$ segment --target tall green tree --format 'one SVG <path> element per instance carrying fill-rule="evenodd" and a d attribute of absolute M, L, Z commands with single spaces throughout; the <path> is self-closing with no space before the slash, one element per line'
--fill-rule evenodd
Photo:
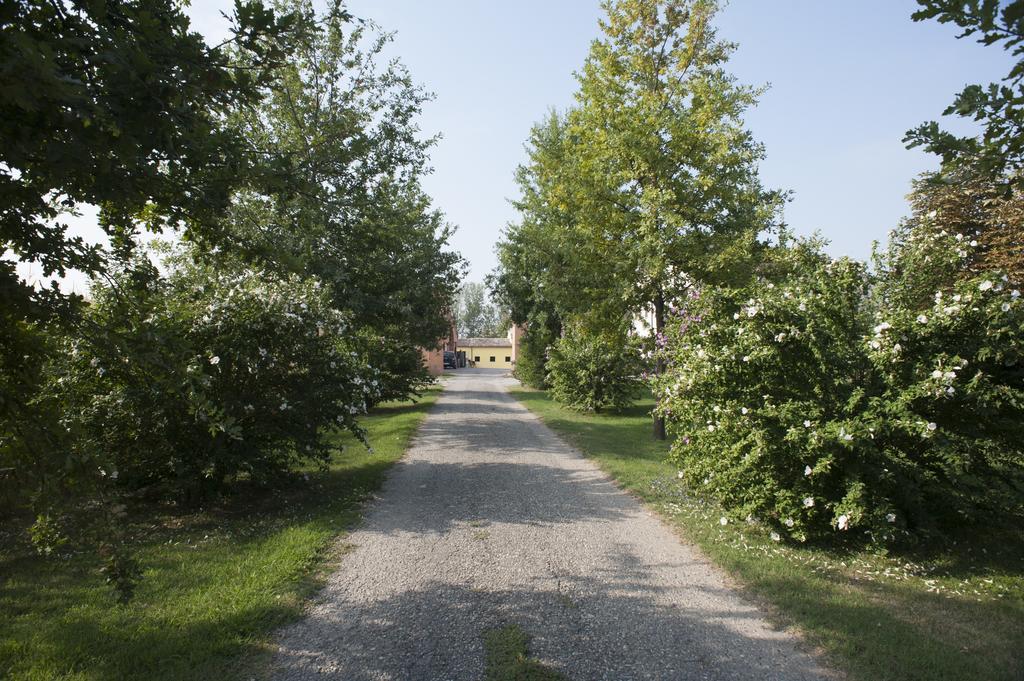
<path fill-rule="evenodd" d="M 718 8 L 714 0 L 620 0 L 603 4 L 607 17 L 600 23 L 603 35 L 594 42 L 578 79 L 577 101 L 562 122 L 553 120 L 535 133 L 536 151 L 526 172 L 524 205 L 531 207 L 520 234 L 528 232 L 527 222 L 559 228 L 547 234 L 555 252 L 565 255 L 564 270 L 556 276 L 565 295 L 549 294 L 552 300 L 575 298 L 571 309 L 593 326 L 617 326 L 641 314 L 653 314 L 656 334 L 664 331 L 668 307 L 696 285 L 738 282 L 750 276 L 761 244 L 759 236 L 774 226 L 783 197 L 762 187 L 756 169 L 764 150 L 743 126 L 742 114 L 755 103 L 759 90 L 737 84 L 725 67 L 734 45 L 719 39 L 711 23 Z M 664 438 L 664 422 L 656 417 L 655 436 Z"/>
<path fill-rule="evenodd" d="M 273 13 L 258 0 L 236 0 L 229 43 L 253 55 L 254 69 L 233 69 L 225 45 L 210 48 L 191 26 L 177 0 L 115 0 L 95 2 L 27 0 L 0 4 L 0 244 L 18 260 L 39 262 L 43 276 L 64 275 L 70 268 L 93 274 L 105 271 L 103 249 L 68 234 L 67 215 L 84 203 L 100 207 L 100 226 L 121 254 L 131 249 L 140 225 L 153 232 L 183 226 L 187 234 L 213 233 L 246 164 L 243 141 L 220 123 L 227 110 L 254 102 L 289 50 L 288 36 L 300 27 L 298 15 Z M 54 287 L 37 290 L 17 278 L 12 261 L 0 261 L 0 298 L 7 306 L 28 300 L 27 312 L 38 318 L 59 310 L 68 300 Z"/>
<path fill-rule="evenodd" d="M 139 231 L 182 230 L 186 238 L 222 243 L 221 219 L 234 193 L 255 166 L 243 139 L 223 124 L 230 111 L 254 104 L 290 51 L 291 39 L 305 31 L 302 15 L 273 12 L 259 0 L 236 0 L 229 40 L 212 48 L 193 30 L 178 0 L 108 0 L 104 3 L 63 0 L 23 0 L 0 3 L 0 249 L 6 256 L 0 260 L 0 448 L 34 428 L 42 420 L 29 406 L 49 344 L 42 325 L 54 325 L 58 331 L 76 323 L 81 297 L 63 294 L 56 283 L 36 287 L 17 276 L 17 261 L 38 263 L 43 277 L 61 277 L 71 269 L 102 277 L 108 273 L 111 259 L 129 261 Z M 112 243 L 111 251 L 69 233 L 68 218 L 83 203 L 99 208 L 98 226 Z M 249 54 L 252 68 L 236 69 L 228 49 Z"/>
<path fill-rule="evenodd" d="M 303 40 L 292 47 L 291 56 L 257 108 L 239 109 L 231 124 L 264 161 L 264 174 L 237 198 L 227 221 L 236 245 L 233 251 L 248 260 L 256 259 L 280 270 L 316 275 L 330 285 L 338 308 L 351 312 L 353 323 L 399 342 L 408 349 L 431 346 L 446 333 L 446 312 L 464 262 L 448 245 L 452 230 L 419 185 L 434 138 L 421 138 L 416 121 L 424 102 L 431 98 L 398 61 L 383 62 L 381 54 L 392 37 L 366 21 L 353 21 L 337 0 L 317 15 L 308 0 L 280 1 L 279 9 L 317 18 Z M 244 68 L 256 67 L 251 51 L 237 54 Z"/>
<path fill-rule="evenodd" d="M 930 121 L 908 132 L 905 140 L 911 148 L 919 146 L 941 156 L 947 174 L 959 167 L 968 166 L 985 177 L 1018 183 L 1024 164 L 1024 0 L 1001 2 L 994 0 L 917 0 L 921 8 L 912 15 L 915 21 L 934 19 L 944 24 L 951 23 L 962 29 L 959 38 L 976 36 L 978 42 L 985 45 L 1002 45 L 1016 61 L 1007 76 L 999 83 L 966 85 L 942 115 L 954 115 L 979 122 L 983 131 L 980 136 L 959 136 L 942 129 L 936 121 Z"/>

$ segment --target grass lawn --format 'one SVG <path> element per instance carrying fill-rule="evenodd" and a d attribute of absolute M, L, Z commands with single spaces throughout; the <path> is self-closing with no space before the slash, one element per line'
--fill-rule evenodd
<path fill-rule="evenodd" d="M 327 472 L 308 471 L 308 479 L 275 494 L 243 495 L 219 507 L 187 515 L 138 518 L 136 555 L 146 572 L 132 604 L 119 607 L 97 571 L 97 559 L 90 552 L 60 560 L 43 560 L 26 552 L 24 547 L 0 546 L 0 678 L 13 680 L 158 680 L 250 678 L 267 660 L 271 631 L 301 614 L 303 600 L 317 587 L 326 569 L 339 558 L 338 539 L 359 518 L 360 502 L 380 487 L 386 470 L 402 456 L 411 437 L 441 389 L 435 387 L 417 403 L 384 404 L 364 420 L 374 452 L 370 452 L 347 434 L 333 436 L 346 449 L 338 453 Z"/>
<path fill-rule="evenodd" d="M 643 500 L 742 584 L 753 599 L 765 605 L 773 618 L 801 629 L 808 640 L 822 649 L 834 666 L 847 671 L 851 679 L 867 681 L 991 681 L 1024 679 L 1024 532 L 1019 528 L 989 537 L 969 536 L 935 547 L 897 555 L 789 546 L 773 543 L 762 529 L 734 523 L 722 527 L 716 508 L 690 496 L 676 478 L 676 470 L 665 461 L 668 445 L 651 439 L 650 401 L 640 401 L 631 410 L 615 415 L 584 415 L 562 407 L 542 392 L 521 387 L 512 393 L 554 430 L 595 461 L 623 487 Z"/>

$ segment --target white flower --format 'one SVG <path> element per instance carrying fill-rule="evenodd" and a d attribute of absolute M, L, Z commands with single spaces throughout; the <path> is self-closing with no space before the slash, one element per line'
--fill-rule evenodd
<path fill-rule="evenodd" d="M 744 356 L 742 359 L 743 362 L 748 362 L 750 361 L 750 357 L 748 356 Z"/>
<path fill-rule="evenodd" d="M 881 345 L 879 341 L 875 340 L 871 340 L 869 344 L 872 349 L 879 349 Z"/>
<path fill-rule="evenodd" d="M 804 471 L 805 478 L 811 475 L 813 471 L 810 465 L 806 465 Z"/>
<path fill-rule="evenodd" d="M 286 401 L 283 401 L 279 407 L 280 410 L 283 411 L 289 409 L 289 406 Z"/>
<path fill-rule="evenodd" d="M 806 304 L 802 302 L 798 305 L 798 309 L 801 311 L 806 311 Z"/>
<path fill-rule="evenodd" d="M 892 523 L 894 523 L 896 519 L 896 515 L 893 513 L 888 513 L 885 517 L 887 522 Z"/>
<path fill-rule="evenodd" d="M 1004 313 L 1005 312 L 1009 311 L 1010 307 L 1010 303 L 1004 303 L 1001 305 L 1001 309 Z"/>
<path fill-rule="evenodd" d="M 95 357 L 90 360 L 90 366 L 94 367 L 94 368 L 98 366 L 99 364 L 99 359 Z"/>
<path fill-rule="evenodd" d="M 846 530 L 848 527 L 849 519 L 847 515 L 844 514 L 839 516 L 837 520 L 837 525 L 838 529 L 842 530 Z"/>
<path fill-rule="evenodd" d="M 683 479 L 684 477 L 684 473 L 681 469 L 679 472 L 678 470 L 677 477 L 679 479 Z"/>
<path fill-rule="evenodd" d="M 246 404 L 244 408 L 245 410 L 250 412 L 254 410 L 254 406 L 251 404 Z"/>
<path fill-rule="evenodd" d="M 266 357 L 267 353 L 268 354 L 266 349 L 261 347 L 258 350 L 261 357 Z"/>
<path fill-rule="evenodd" d="M 728 520 L 725 516 L 721 517 L 719 521 L 720 525 L 724 526 L 728 524 Z"/>
<path fill-rule="evenodd" d="M 986 281 L 981 282 L 978 287 L 980 291 L 987 291 L 993 287 L 993 282 L 988 280 L 984 280 Z"/>
<path fill-rule="evenodd" d="M 745 415 L 748 413 L 748 409 L 745 407 L 741 407 L 740 412 L 741 410 L 741 414 Z"/>
<path fill-rule="evenodd" d="M 855 437 L 851 434 L 844 434 L 843 436 L 843 440 L 846 441 L 852 441 Z"/>
<path fill-rule="evenodd" d="M 773 541 L 777 542 L 781 541 L 781 539 L 780 535 L 776 532 L 771 532 L 770 535 L 770 539 Z"/>
<path fill-rule="evenodd" d="M 1020 297 L 1020 291 L 1015 289 L 1013 290 L 1012 290 L 1010 295 L 1012 299 L 1016 299 Z"/>
<path fill-rule="evenodd" d="M 803 423 L 803 424 L 805 428 L 809 428 L 811 425 L 811 421 L 809 420 L 805 420 Z"/>
<path fill-rule="evenodd" d="M 962 298 L 963 297 L 959 294 L 957 294 L 953 296 L 953 300 L 956 302 L 960 302 Z"/>
<path fill-rule="evenodd" d="M 712 408 L 715 413 L 719 413 L 720 411 L 720 406 L 716 405 Z"/>
<path fill-rule="evenodd" d="M 739 313 L 734 313 L 733 315 L 733 319 L 736 320 L 738 320 L 740 316 Z"/>
<path fill-rule="evenodd" d="M 212 365 L 218 365 L 220 361 L 220 360 L 219 356 L 214 356 L 209 359 L 209 363 Z"/>
<path fill-rule="evenodd" d="M 707 428 L 709 432 L 713 432 L 715 430 L 715 426 L 713 425 L 708 425 Z"/>
<path fill-rule="evenodd" d="M 810 508 L 814 506 L 815 502 L 813 498 L 814 497 L 807 497 L 803 499 L 803 504 L 806 508 Z"/>
<path fill-rule="evenodd" d="M 791 518 L 787 518 L 784 522 L 784 524 L 788 527 L 792 528 L 795 524 L 793 519 Z"/>
<path fill-rule="evenodd" d="M 943 377 L 946 379 L 951 380 L 956 378 L 956 374 L 955 371 L 948 371 L 943 374 Z"/>
<path fill-rule="evenodd" d="M 894 353 L 899 353 L 902 349 L 902 348 L 901 344 L 897 343 L 893 346 L 893 348 L 892 349 Z"/>
<path fill-rule="evenodd" d="M 923 324 L 928 322 L 928 319 L 926 315 L 922 314 L 917 317 L 917 322 L 921 323 Z"/>
<path fill-rule="evenodd" d="M 755 306 L 750 306 L 745 309 L 745 311 L 748 317 L 753 317 L 758 313 L 759 309 Z"/>
<path fill-rule="evenodd" d="M 937 428 L 937 424 L 934 422 L 929 422 L 926 427 L 930 431 L 935 431 Z"/>
<path fill-rule="evenodd" d="M 955 393 L 955 389 L 951 386 L 950 386 L 946 388 L 946 392 L 948 395 L 952 395 Z"/>
<path fill-rule="evenodd" d="M 973 240 L 969 243 L 972 247 L 976 247 L 978 244 L 979 243 L 975 240 Z"/>
<path fill-rule="evenodd" d="M 874 327 L 874 331 L 876 335 L 880 335 L 887 329 L 891 328 L 891 325 L 887 322 L 882 322 L 882 323 Z"/>
<path fill-rule="evenodd" d="M 942 378 L 943 374 L 943 373 L 940 369 L 936 369 L 931 374 L 932 378 L 938 379 Z"/>

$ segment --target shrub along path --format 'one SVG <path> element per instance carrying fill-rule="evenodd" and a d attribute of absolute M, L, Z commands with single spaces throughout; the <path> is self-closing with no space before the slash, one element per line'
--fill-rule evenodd
<path fill-rule="evenodd" d="M 680 543 L 670 530 L 560 439 L 506 392 L 512 381 L 499 370 L 459 370 L 423 424 L 405 459 L 393 470 L 361 529 L 347 537 L 353 548 L 304 619 L 283 631 L 272 675 L 276 679 L 481 679 L 484 675 L 486 632 L 519 626 L 528 638 L 530 658 L 572 679 L 818 679 L 830 677 L 792 634 L 773 629 L 695 549 Z"/>

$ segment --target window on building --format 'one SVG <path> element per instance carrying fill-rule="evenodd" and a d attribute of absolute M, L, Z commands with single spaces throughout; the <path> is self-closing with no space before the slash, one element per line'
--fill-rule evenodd
<path fill-rule="evenodd" d="M 490 356 L 489 360 L 492 364 L 493 363 L 497 360 L 495 360 L 495 356 Z"/>
<path fill-rule="evenodd" d="M 480 362 L 480 358 L 479 356 L 475 356 L 474 358 L 474 362 Z"/>
<path fill-rule="evenodd" d="M 505 358 L 505 362 L 509 363 L 511 362 L 511 358 L 510 356 L 506 356 Z"/>

